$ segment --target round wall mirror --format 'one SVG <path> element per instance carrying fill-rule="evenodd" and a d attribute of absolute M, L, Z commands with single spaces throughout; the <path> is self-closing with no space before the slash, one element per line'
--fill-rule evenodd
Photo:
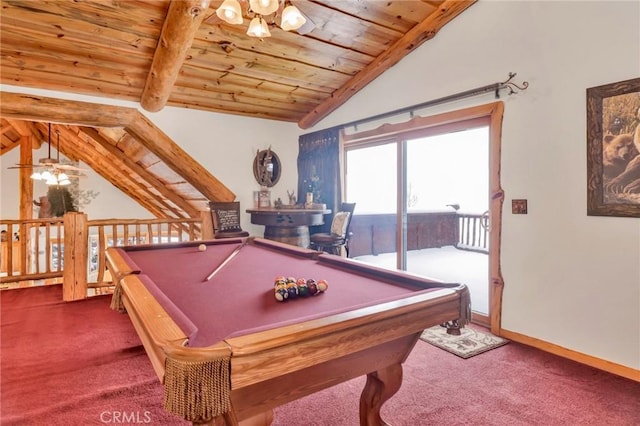
<path fill-rule="evenodd" d="M 253 167 L 254 176 L 260 185 L 266 187 L 273 187 L 279 180 L 281 173 L 281 163 L 278 156 L 270 149 L 266 150 L 259 150 L 254 158 Z"/>

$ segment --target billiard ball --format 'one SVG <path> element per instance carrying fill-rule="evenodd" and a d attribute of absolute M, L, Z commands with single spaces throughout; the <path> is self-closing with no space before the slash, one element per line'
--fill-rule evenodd
<path fill-rule="evenodd" d="M 207 247 L 205 244 L 201 244 L 198 246 L 198 250 L 201 251 L 206 251 Z"/>
<path fill-rule="evenodd" d="M 298 297 L 298 287 L 297 287 L 295 282 L 288 281 L 286 285 L 286 289 L 288 294 L 288 298 L 291 299 Z"/>
<path fill-rule="evenodd" d="M 302 278 L 300 278 L 296 281 L 296 285 L 298 289 L 298 295 L 302 297 L 306 297 L 309 296 L 308 289 L 306 283 L 306 279 Z"/>
<path fill-rule="evenodd" d="M 325 292 L 328 288 L 328 283 L 326 280 L 322 279 L 321 279 L 317 281 L 317 287 L 319 292 Z"/>
<path fill-rule="evenodd" d="M 318 294 L 318 289 L 316 281 L 313 279 L 308 279 L 306 284 L 308 289 L 308 294 L 312 296 L 316 295 L 317 292 Z"/>
<path fill-rule="evenodd" d="M 284 277 L 276 277 L 276 279 L 274 285 L 274 295 L 277 301 L 282 302 L 288 299 L 289 295 L 286 287 L 286 283 L 284 279 Z"/>

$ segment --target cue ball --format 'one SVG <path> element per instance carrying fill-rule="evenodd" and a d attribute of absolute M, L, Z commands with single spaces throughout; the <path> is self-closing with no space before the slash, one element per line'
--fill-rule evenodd
<path fill-rule="evenodd" d="M 205 244 L 201 244 L 198 246 L 198 250 L 201 251 L 206 251 L 207 247 Z"/>

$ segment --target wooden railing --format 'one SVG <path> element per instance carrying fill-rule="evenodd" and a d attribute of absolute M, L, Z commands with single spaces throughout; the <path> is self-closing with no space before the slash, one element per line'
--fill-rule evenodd
<path fill-rule="evenodd" d="M 57 261 L 62 253 L 64 222 L 63 218 L 48 218 L 50 219 L 12 220 L 0 220 L 0 226 L 5 232 L 1 243 L 0 264 L 0 283 L 12 282 L 22 278 L 33 280 L 62 277 L 63 266 L 61 262 Z"/>
<path fill-rule="evenodd" d="M 488 242 L 487 215 L 463 213 L 450 210 L 440 211 L 408 212 L 407 217 L 407 251 L 448 246 L 454 246 L 460 249 L 477 251 L 488 253 Z M 349 257 L 355 257 L 364 255 L 396 252 L 397 236 L 397 223 L 395 214 L 356 214 L 352 220 L 350 230 L 352 234 L 349 244 Z"/>
<path fill-rule="evenodd" d="M 456 247 L 463 250 L 467 250 L 488 253 L 489 249 L 489 217 L 488 212 L 481 214 L 459 213 L 459 240 Z"/>
<path fill-rule="evenodd" d="M 19 240 L 2 242 L 0 283 L 9 283 L 52 278 L 63 278 L 63 300 L 75 300 L 87 297 L 88 290 L 92 288 L 92 294 L 100 294 L 112 286 L 111 278 L 106 269 L 105 252 L 107 247 L 128 245 L 151 244 L 159 244 L 177 241 L 190 241 L 213 237 L 209 212 L 203 212 L 200 218 L 126 219 L 88 220 L 84 213 L 67 213 L 63 218 L 23 220 L 0 220 L 0 228 L 6 230 L 6 234 L 12 236 L 16 232 L 19 236 Z"/>

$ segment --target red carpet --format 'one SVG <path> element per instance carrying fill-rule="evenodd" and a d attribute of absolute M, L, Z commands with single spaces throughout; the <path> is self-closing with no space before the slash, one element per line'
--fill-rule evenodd
<path fill-rule="evenodd" d="M 0 424 L 5 425 L 101 425 L 144 424 L 167 425 L 188 424 L 165 413 L 162 408 L 162 388 L 127 317 L 109 309 L 110 297 L 106 296 L 70 303 L 61 302 L 61 286 L 48 286 L 0 292 L 1 312 L 1 402 Z M 383 408 L 384 418 L 396 426 L 437 425 L 595 425 L 640 426 L 640 384 L 512 342 L 507 345 L 466 360 L 419 341 L 404 367 L 405 378 L 401 389 Z M 360 378 L 277 408 L 274 426 L 354 426 L 358 424 L 357 405 L 364 378 Z"/>

